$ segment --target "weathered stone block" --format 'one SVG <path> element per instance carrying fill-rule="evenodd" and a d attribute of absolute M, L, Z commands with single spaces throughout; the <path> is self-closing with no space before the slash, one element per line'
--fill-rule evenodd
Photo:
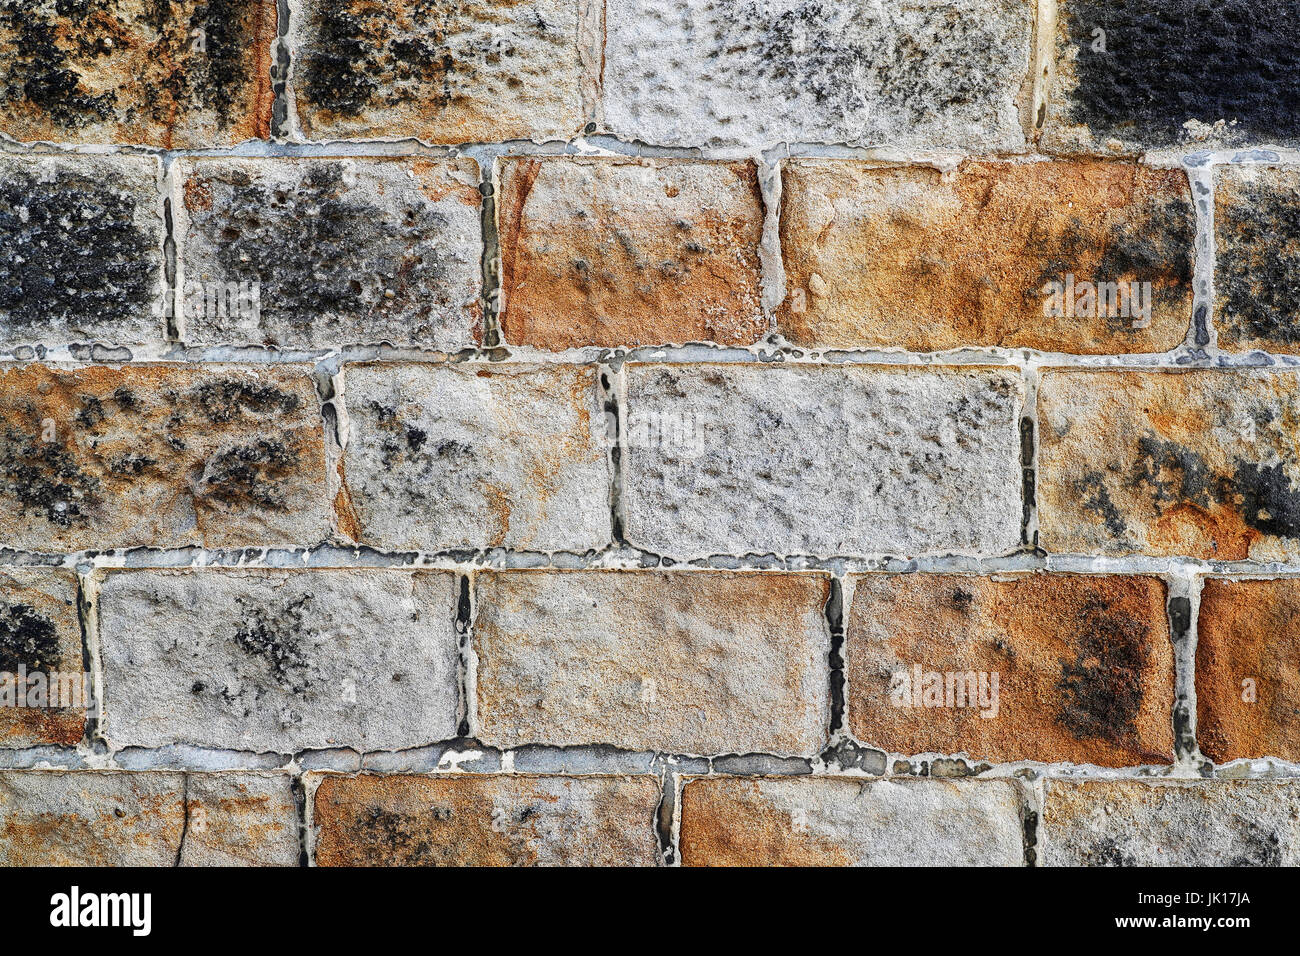
<path fill-rule="evenodd" d="M 370 750 L 412 747 L 455 736 L 458 719 L 457 637 L 455 627 L 458 588 L 452 573 L 338 569 L 313 571 L 136 571 L 108 573 L 100 595 L 100 641 L 104 672 L 104 735 L 116 744 L 149 747 L 180 743 L 217 748 L 289 753 L 308 748 L 343 747 Z"/>
<path fill-rule="evenodd" d="M 169 148 L 222 146 L 269 135 L 273 100 L 271 65 L 277 27 L 276 0 L 0 0 L 0 132 L 23 141 L 42 140 L 70 143 L 124 143 Z"/>
<path fill-rule="evenodd" d="M 518 159 L 505 161 L 500 168 L 499 210 L 504 308 L 501 320 L 507 342 L 556 350 L 587 345 L 611 347 L 709 341 L 732 345 L 751 345 L 768 331 L 761 307 L 758 251 L 764 215 L 754 164 L 633 160 Z"/>
<path fill-rule="evenodd" d="M 1261 349 L 1284 353 L 1300 352 L 1300 286 L 1296 281 L 1300 259 L 1300 170 L 1251 166 L 1221 167 L 1216 173 L 1215 220 L 1215 326 L 1220 347 L 1231 350 Z"/>
<path fill-rule="evenodd" d="M 1294 781 L 1048 780 L 1038 836 L 1039 862 L 1047 866 L 1295 866 L 1300 859 L 1300 786 Z"/>
<path fill-rule="evenodd" d="M 583 129 L 582 72 L 578 41 L 578 0 L 428 0 L 380 5 L 368 0 L 291 0 L 290 37 L 297 116 L 308 139 L 415 137 L 433 143 L 495 142 L 512 139 L 566 139 Z"/>
<path fill-rule="evenodd" d="M 71 746 L 81 742 L 91 694 L 89 679 L 84 670 L 82 638 L 79 621 L 75 572 L 48 569 L 0 568 L 0 746 L 18 748 L 49 744 Z"/>
<path fill-rule="evenodd" d="M 1205 581 L 1201 599 L 1196 657 L 1197 738 L 1201 753 L 1218 763 L 1243 758 L 1270 756 L 1300 762 L 1300 580 L 1289 578 L 1270 580 L 1211 579 Z"/>
<path fill-rule="evenodd" d="M 4 866 L 97 866 L 252 865 L 293 866 L 298 863 L 299 845 L 295 803 L 288 774 L 237 772 L 193 774 L 170 772 L 39 771 L 0 771 L 0 859 Z"/>
<path fill-rule="evenodd" d="M 619 136 L 665 146 L 768 146 L 788 142 L 964 147 L 987 152 L 1019 149 L 1024 142 L 1019 113 L 1029 58 L 1033 6 L 1021 0 L 916 0 L 882 5 L 857 0 L 835 4 L 806 0 L 608 0 L 604 66 L 604 112 L 607 126 Z"/>
<path fill-rule="evenodd" d="M 927 167 L 812 160 L 787 163 L 782 174 L 782 243 L 789 293 L 778 315 L 778 327 L 794 344 L 810 346 L 901 348 L 924 353 L 979 345 L 1079 353 L 1162 352 L 1183 343 L 1191 317 L 1191 285 L 1195 222 L 1186 173 L 1121 162 L 1083 161 L 1019 163 L 967 162 L 949 175 Z"/>
<path fill-rule="evenodd" d="M 1165 585 L 1157 578 L 1089 575 L 1034 574 L 987 577 L 948 574 L 868 575 L 853 577 L 846 646 L 849 727 L 861 742 L 895 753 L 962 753 L 991 762 L 1064 761 L 1112 766 L 1171 762 L 1173 754 L 1174 663 L 1165 607 Z"/>
<path fill-rule="evenodd" d="M 889 780 L 825 777 L 743 779 L 722 777 L 686 781 L 681 798 L 681 862 L 687 866 L 1015 866 L 1023 864 L 1020 791 L 1011 781 Z"/>
<path fill-rule="evenodd" d="M 1220 560 L 1284 560 L 1296 554 L 1300 536 L 1300 494 L 1292 489 L 1292 475 L 1300 476 L 1300 441 L 1292 424 L 1300 413 L 1300 396 L 1293 373 L 1237 369 L 1164 372 L 1118 371 L 1054 371 L 1044 374 L 1039 395 L 1040 432 L 1038 494 L 1042 546 L 1050 551 L 1113 554 L 1179 555 Z"/>
<path fill-rule="evenodd" d="M 315 862 L 322 866 L 573 866 L 660 865 L 654 822 L 661 794 L 657 777 L 602 777 L 446 776 L 321 776 L 314 800 Z"/>
<path fill-rule="evenodd" d="M 1013 372 L 988 368 L 938 369 L 707 364 L 674 366 L 631 364 L 627 369 L 625 489 L 628 541 L 650 550 L 679 557 L 753 553 L 801 554 L 908 553 L 927 551 L 1004 551 L 1018 544 L 1021 511 L 1019 421 L 1023 396 L 1020 378 Z"/>
<path fill-rule="evenodd" d="M 829 634 L 824 609 L 831 585 L 826 575 L 773 573 L 572 571 L 486 573 L 478 578 L 475 635 L 479 737 L 504 748 L 530 743 L 562 745 L 609 744 L 627 749 L 707 754 L 740 752 L 819 753 L 829 733 Z"/>
<path fill-rule="evenodd" d="M 0 347 L 97 342 L 122 345 L 162 342 L 166 334 L 165 314 L 164 227 L 160 163 L 152 157 L 88 156 L 6 156 L 0 159 Z"/>
<path fill-rule="evenodd" d="M 375 363 L 346 366 L 344 391 L 350 428 L 343 464 L 347 492 L 340 501 L 340 526 L 357 541 L 390 550 L 508 547 L 537 550 L 596 550 L 610 541 L 609 471 L 599 370 L 589 366 L 529 366 L 501 369 L 472 365 L 436 366 Z"/>
<path fill-rule="evenodd" d="M 0 543 L 11 547 L 55 551 L 138 546 L 279 546 L 316 544 L 328 536 L 330 525 L 319 398 L 305 366 L 216 366 L 134 365 L 58 369 L 39 365 L 15 365 L 0 371 Z"/>
<path fill-rule="evenodd" d="M 1037 122 L 1044 130 L 1043 144 L 1052 151 L 1140 151 L 1149 147 L 1205 148 L 1212 143 L 1288 143 L 1300 140 L 1300 113 L 1293 108 L 1300 86 L 1294 51 L 1300 43 L 1300 23 L 1290 0 L 1168 0 L 1157 5 L 1125 3 L 1118 0 L 1059 0 L 1053 84 Z"/>
<path fill-rule="evenodd" d="M 482 247 L 477 164 L 471 159 L 223 159 L 191 159 L 178 164 L 174 202 L 180 246 L 178 310 L 186 343 L 318 348 L 377 343 L 455 351 L 481 342 Z"/>

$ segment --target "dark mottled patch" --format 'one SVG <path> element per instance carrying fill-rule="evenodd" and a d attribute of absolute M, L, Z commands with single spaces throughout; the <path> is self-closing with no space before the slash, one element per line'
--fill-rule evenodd
<path fill-rule="evenodd" d="M 290 413 L 298 408 L 300 401 L 297 395 L 285 392 L 273 386 L 240 379 L 229 379 L 201 384 L 196 391 L 194 396 L 207 419 L 216 424 L 224 424 L 239 419 L 246 413 L 261 415 Z"/>
<path fill-rule="evenodd" d="M 1216 257 L 1215 286 L 1219 312 L 1218 325 L 1225 338 L 1239 337 L 1292 346 L 1300 343 L 1300 223 L 1300 200 L 1293 188 L 1260 180 L 1232 185 L 1231 202 L 1218 202 L 1216 214 L 1217 253 Z"/>
<path fill-rule="evenodd" d="M 1278 867 L 1282 865 L 1282 849 L 1281 838 L 1275 830 L 1267 829 L 1254 821 L 1242 818 L 1240 822 L 1243 828 L 1238 834 L 1242 845 L 1239 853 L 1225 865 L 1230 866 L 1253 866 Z"/>
<path fill-rule="evenodd" d="M 1138 456 L 1130 465 L 1128 485 L 1135 488 L 1145 487 L 1157 507 L 1174 503 L 1191 503 L 1203 508 L 1209 506 L 1212 477 L 1209 467 L 1204 458 L 1194 450 L 1149 434 L 1138 438 Z"/>
<path fill-rule="evenodd" d="M 1089 847 L 1086 857 L 1089 865 L 1108 867 L 1132 867 L 1138 865 L 1135 857 L 1125 851 L 1114 839 L 1107 837 L 1096 841 Z"/>
<path fill-rule="evenodd" d="M 1244 137 L 1289 139 L 1300 135 L 1300 21 L 1293 0 L 1167 0 L 1157 4 L 1134 3 L 1129 0 L 1071 0 L 1060 7 L 1070 43 L 1076 46 L 1078 87 L 1071 102 L 1070 120 L 1088 126 L 1097 137 L 1116 137 L 1141 142 L 1177 142 L 1186 136 L 1182 126 L 1187 120 L 1236 122 L 1236 132 Z M 1104 50 L 1096 49 L 1094 29 L 1104 30 Z"/>
<path fill-rule="evenodd" d="M 61 442 L 42 440 L 40 423 L 35 423 L 28 432 L 12 426 L 6 429 L 0 451 L 0 485 L 10 502 L 15 503 L 20 515 L 35 511 L 51 523 L 63 527 L 88 524 L 90 509 L 99 502 L 100 479 L 82 470 L 74 457 Z"/>
<path fill-rule="evenodd" d="M 826 0 L 807 0 L 773 15 L 769 5 L 752 0 L 726 0 L 717 18 L 728 27 L 713 41 L 712 56 L 726 58 L 737 46 L 752 46 L 760 82 L 795 87 L 829 113 L 843 115 L 860 114 L 870 99 L 874 110 L 903 117 L 914 124 L 932 120 L 934 114 L 976 106 L 1000 95 L 1002 81 L 993 66 L 1014 57 L 1018 51 L 997 30 L 997 22 L 975 10 L 944 6 L 931 7 L 925 20 L 913 30 L 900 21 L 884 25 L 870 5 L 859 5 L 847 23 L 834 14 L 838 5 Z M 737 87 L 744 86 L 743 72 L 733 80 Z"/>
<path fill-rule="evenodd" d="M 260 315 L 266 324 L 286 323 L 295 330 L 306 332 L 325 322 L 357 323 L 373 317 L 402 316 L 407 325 L 429 319 L 440 304 L 429 292 L 449 277 L 447 263 L 438 252 L 449 224 L 446 215 L 422 204 L 418 192 L 387 209 L 366 201 L 367 188 L 349 188 L 341 162 L 319 162 L 305 167 L 301 178 L 289 184 L 252 177 L 244 169 L 198 170 L 192 180 L 217 197 L 208 209 L 187 207 L 193 224 L 213 244 L 215 264 L 224 282 L 260 282 Z M 207 315 L 203 322 L 221 325 L 221 320 Z"/>
<path fill-rule="evenodd" d="M 286 512 L 288 508 L 285 491 L 295 480 L 300 456 L 297 451 L 280 440 L 264 438 L 220 451 L 206 463 L 197 493 L 210 500 L 233 506 L 253 505 L 264 510 Z"/>
<path fill-rule="evenodd" d="M 1112 500 L 1106 487 L 1104 476 L 1099 472 L 1093 471 L 1086 474 L 1076 484 L 1075 489 L 1085 510 L 1101 517 L 1109 533 L 1117 539 L 1121 538 L 1128 530 L 1123 516 Z"/>
<path fill-rule="evenodd" d="M 0 672 L 15 674 L 21 667 L 30 672 L 50 670 L 52 664 L 57 667 L 59 655 L 58 636 L 54 623 L 27 604 L 12 604 L 0 608 Z"/>
<path fill-rule="evenodd" d="M 311 599 L 311 595 L 304 595 L 273 610 L 253 603 L 243 598 L 236 599 L 241 611 L 241 620 L 233 636 L 234 644 L 247 656 L 262 661 L 279 687 L 301 695 L 312 685 L 309 676 L 310 667 L 302 649 L 302 642 L 306 627 L 306 609 Z"/>
<path fill-rule="evenodd" d="M 1118 614 L 1103 601 L 1090 598 L 1071 620 L 1074 632 L 1071 643 L 1076 648 L 1074 660 L 1061 660 L 1061 677 L 1056 686 L 1061 695 L 1056 718 L 1076 737 L 1119 743 L 1134 737 L 1137 732 L 1136 722 L 1143 699 L 1142 676 L 1149 660 L 1150 627 L 1144 621 Z"/>
<path fill-rule="evenodd" d="M 359 809 L 355 819 L 355 829 L 350 835 L 366 859 L 400 861 L 402 865 L 426 866 L 434 864 L 446 854 L 437 852 L 436 845 L 431 838 L 431 823 L 445 822 L 451 818 L 452 810 L 444 807 L 431 807 L 416 815 L 409 815 L 371 806 Z"/>
<path fill-rule="evenodd" d="M 1238 460 L 1232 482 L 1230 495 L 1242 498 L 1238 508 L 1243 520 L 1249 526 L 1270 535 L 1289 538 L 1300 538 L 1300 490 L 1294 488 L 1282 465 L 1262 465 Z"/>
<path fill-rule="evenodd" d="M 156 238 L 136 225 L 137 197 L 109 182 L 63 170 L 50 182 L 42 182 L 15 163 L 4 170 L 0 183 L 0 315 L 8 326 L 27 328 L 54 323 L 108 323 L 149 309 L 159 290 L 161 251 Z"/>

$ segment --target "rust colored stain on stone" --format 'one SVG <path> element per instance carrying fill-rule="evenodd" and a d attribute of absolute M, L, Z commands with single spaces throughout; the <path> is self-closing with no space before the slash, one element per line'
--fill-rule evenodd
<path fill-rule="evenodd" d="M 1156 578 L 1059 574 L 1036 574 L 990 577 L 950 574 L 868 575 L 854 578 L 847 632 L 848 715 L 852 734 L 863 743 L 897 753 L 965 753 L 976 759 L 1062 761 L 1112 766 L 1170 762 L 1173 755 L 1174 670 L 1163 582 Z"/>
<path fill-rule="evenodd" d="M 10 547 L 63 551 L 102 547 L 265 546 L 317 544 L 328 535 L 330 519 L 320 407 L 309 367 L 208 365 L 200 368 L 162 365 L 65 369 L 25 364 L 0 372 L 0 540 Z"/>
<path fill-rule="evenodd" d="M 0 0 L 0 131 L 17 139 L 78 143 L 127 143 L 172 148 L 228 145 L 269 135 L 272 108 L 271 49 L 278 29 L 275 0 Z"/>
<path fill-rule="evenodd" d="M 725 780 L 691 781 L 683 788 L 681 849 L 684 866 L 739 866 L 772 865 L 795 866 L 847 866 L 853 861 L 850 851 L 830 838 L 810 833 L 796 823 L 794 809 L 763 798 L 761 781 L 730 778 Z"/>
<path fill-rule="evenodd" d="M 1271 580 L 1237 580 L 1212 578 L 1205 581 L 1200 608 L 1196 662 L 1196 683 L 1198 716 L 1197 737 L 1202 754 L 1217 762 L 1270 756 L 1292 761 L 1300 760 L 1300 580 L 1290 578 Z"/>
<path fill-rule="evenodd" d="M 1260 349 L 1284 353 L 1300 352 L 1300 285 L 1295 281 L 1300 268 L 1300 170 L 1263 167 L 1227 167 L 1216 172 L 1215 255 L 1216 332 L 1222 348 L 1240 350 Z"/>
<path fill-rule="evenodd" d="M 0 571 L 0 682 L 0 746 L 17 748 L 51 744 L 72 746 L 82 739 L 90 688 L 84 679 L 82 641 L 77 605 L 76 575 L 71 571 L 13 568 Z M 18 680 L 25 672 L 27 680 Z"/>
<path fill-rule="evenodd" d="M 661 795 L 658 779 L 650 776 L 517 777 L 513 776 L 329 776 L 322 777 L 313 802 L 317 864 L 323 866 L 381 866 L 659 865 L 660 860 L 653 822 Z"/>
<path fill-rule="evenodd" d="M 612 347 L 708 341 L 738 345 L 752 344 L 768 330 L 761 310 L 758 250 L 764 213 L 754 164 L 628 160 L 521 159 L 504 161 L 500 172 L 499 215 L 504 299 L 503 328 L 507 342 L 555 350 L 587 345 Z"/>
<path fill-rule="evenodd" d="M 289 39 L 295 64 L 293 83 L 299 121 L 307 138 L 323 139 L 409 136 L 436 143 L 494 142 L 512 139 L 564 139 L 578 132 L 583 126 L 577 0 L 405 0 L 396 4 L 377 0 L 293 0 Z"/>
<path fill-rule="evenodd" d="M 1039 394 L 1040 437 L 1038 487 L 1041 545 L 1049 551 L 1117 555 L 1137 553 L 1228 560 L 1284 560 L 1297 553 L 1300 542 L 1300 491 L 1293 487 L 1293 476 L 1300 476 L 1300 399 L 1294 373 L 1238 369 L 1153 372 L 1131 371 L 1052 371 L 1044 374 Z"/>
<path fill-rule="evenodd" d="M 781 236 L 789 293 L 778 313 L 778 327 L 791 342 L 804 346 L 893 347 L 926 353 L 974 345 L 1032 348 L 1081 354 L 1165 351 L 1183 342 L 1190 321 L 1194 218 L 1187 176 L 1180 170 L 1153 169 L 1132 163 L 1094 160 L 1024 163 L 966 162 L 949 175 L 928 167 L 813 160 L 787 162 L 783 175 Z M 1114 283 L 1130 297 L 1137 282 L 1138 297 L 1113 301 L 1105 311 L 1086 298 L 1084 283 Z M 1047 292 L 1051 283 L 1061 283 L 1059 299 Z"/>

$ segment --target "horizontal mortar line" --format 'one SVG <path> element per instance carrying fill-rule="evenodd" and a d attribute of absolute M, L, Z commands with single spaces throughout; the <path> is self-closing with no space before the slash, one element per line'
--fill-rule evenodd
<path fill-rule="evenodd" d="M 465 573 L 500 570 L 736 571 L 819 572 L 837 576 L 858 573 L 920 573 L 933 572 L 987 574 L 1043 571 L 1080 574 L 1217 575 L 1223 574 L 1286 577 L 1300 575 L 1300 563 L 1213 560 L 1179 556 L 1108 556 L 1017 550 L 1002 554 L 935 553 L 910 556 L 884 553 L 834 556 L 718 553 L 700 557 L 677 558 L 628 545 L 587 552 L 556 551 L 552 552 L 505 548 L 428 551 L 386 551 L 368 546 L 325 544 L 309 547 L 204 548 L 195 546 L 91 549 L 69 552 L 52 552 L 0 547 L 0 566 L 82 570 L 147 569 L 221 569 L 314 570 L 347 569 L 439 570 Z"/>
<path fill-rule="evenodd" d="M 785 141 L 735 146 L 663 146 L 620 137 L 609 132 L 597 132 L 564 139 L 434 144 L 412 136 L 375 137 L 327 140 L 282 137 L 246 140 L 236 145 L 171 149 L 136 144 L 21 141 L 0 134 L 0 155 L 27 156 L 133 155 L 158 157 L 165 161 L 195 158 L 278 158 L 385 157 L 456 158 L 541 157 L 670 159 L 721 162 L 752 160 L 771 164 L 781 160 L 824 159 L 952 167 L 963 161 L 1066 162 L 1102 159 L 1158 165 L 1180 165 L 1198 168 L 1239 165 L 1286 165 L 1300 163 L 1300 150 L 1265 142 L 1228 149 L 1187 150 L 1179 147 L 1155 147 L 1119 154 L 1107 151 L 1043 153 L 1029 146 L 1019 151 L 974 151 L 960 148 L 896 146 L 885 142 L 871 145 Z"/>
<path fill-rule="evenodd" d="M 1216 368 L 1235 369 L 1300 368 L 1300 354 L 1272 353 L 1259 350 L 1236 353 L 1180 346 L 1167 352 L 1094 355 L 986 347 L 974 347 L 934 352 L 913 352 L 891 349 L 807 348 L 770 342 L 749 347 L 727 346 L 711 343 L 689 343 L 680 345 L 624 347 L 589 346 L 556 352 L 509 345 L 468 349 L 452 352 L 380 345 L 367 345 L 314 349 L 281 349 L 247 346 L 174 347 L 87 345 L 23 345 L 0 350 L 0 366 L 32 364 L 79 366 L 175 364 L 182 365 L 244 364 L 255 365 L 313 365 L 335 370 L 341 365 L 374 362 L 439 365 L 482 364 L 504 367 L 529 365 L 718 364 L 794 365 L 816 367 L 864 365 L 901 366 L 914 368 L 988 366 L 1015 368 L 1103 368 L 1167 370 Z"/>
<path fill-rule="evenodd" d="M 713 754 L 696 754 L 649 750 L 629 750 L 606 744 L 567 745 L 531 744 L 502 749 L 467 738 L 453 738 L 398 750 L 361 751 L 351 748 L 318 748 L 289 752 L 232 750 L 177 744 L 155 747 L 122 746 L 105 754 L 93 754 L 83 749 L 46 746 L 0 751 L 0 771 L 124 772 L 131 773 L 163 772 L 370 773 L 387 775 L 444 773 L 469 776 L 549 774 L 575 776 L 610 774 L 651 775 L 663 773 L 697 776 L 858 777 L 868 779 L 955 779 L 982 780 L 1051 778 L 1055 779 L 1256 780 L 1300 778 L 1300 764 L 1269 756 L 1239 759 L 1223 764 L 1178 762 L 1111 767 L 1066 761 L 990 761 L 960 753 L 893 753 L 867 745 L 851 744 L 857 754 L 877 756 L 885 768 L 880 774 L 836 762 L 839 752 L 831 749 L 810 757 L 756 751 Z M 935 763 L 961 764 L 968 772 L 933 773 Z M 925 772 L 900 772 L 895 769 L 898 764 L 927 767 Z M 1213 769 L 1209 778 L 1200 769 L 1203 765 Z M 487 759 L 489 767 L 472 766 Z"/>

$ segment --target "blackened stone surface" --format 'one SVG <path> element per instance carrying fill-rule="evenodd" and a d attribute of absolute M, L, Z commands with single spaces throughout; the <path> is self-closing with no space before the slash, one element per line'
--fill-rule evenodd
<path fill-rule="evenodd" d="M 78 156 L 74 157 L 6 157 L 0 160 L 0 346 L 94 342 L 128 345 L 162 341 L 166 332 L 163 296 L 165 285 L 163 242 L 164 227 L 159 162 L 147 157 Z"/>
<path fill-rule="evenodd" d="M 1158 4 L 1127 0 L 1062 0 L 1059 10 L 1055 82 L 1050 98 L 1046 143 L 1052 148 L 1095 148 L 1117 139 L 1122 148 L 1160 147 L 1214 141 L 1229 143 L 1290 143 L 1300 138 L 1300 15 L 1293 0 L 1162 0 Z"/>
<path fill-rule="evenodd" d="M 566 138 L 581 130 L 583 119 L 578 41 L 578 0 L 405 0 L 383 4 L 368 0 L 291 0 L 290 38 L 294 59 L 293 87 L 301 130 L 310 139 L 378 137 L 414 137 L 437 143 L 489 142 L 517 138 Z"/>
<path fill-rule="evenodd" d="M 1215 289 L 1217 312 L 1215 322 L 1220 344 L 1225 349 L 1261 349 L 1291 353 L 1300 351 L 1300 169 L 1282 169 L 1255 166 L 1221 168 L 1217 174 L 1215 225 L 1216 238 Z"/>
<path fill-rule="evenodd" d="M 480 342 L 481 241 L 478 166 L 473 160 L 257 159 L 199 159 L 180 164 L 175 200 L 181 237 L 180 310 L 184 314 L 182 338 L 188 343 L 328 347 L 379 342 L 453 350 Z M 244 296 L 229 308 L 229 287 L 242 285 Z M 224 289 L 226 307 L 212 294 Z"/>
<path fill-rule="evenodd" d="M 172 148 L 225 145 L 268 135 L 272 109 L 271 48 L 276 36 L 277 13 L 275 0 L 0 0 L 0 131 L 16 139 L 78 143 L 115 142 Z"/>

